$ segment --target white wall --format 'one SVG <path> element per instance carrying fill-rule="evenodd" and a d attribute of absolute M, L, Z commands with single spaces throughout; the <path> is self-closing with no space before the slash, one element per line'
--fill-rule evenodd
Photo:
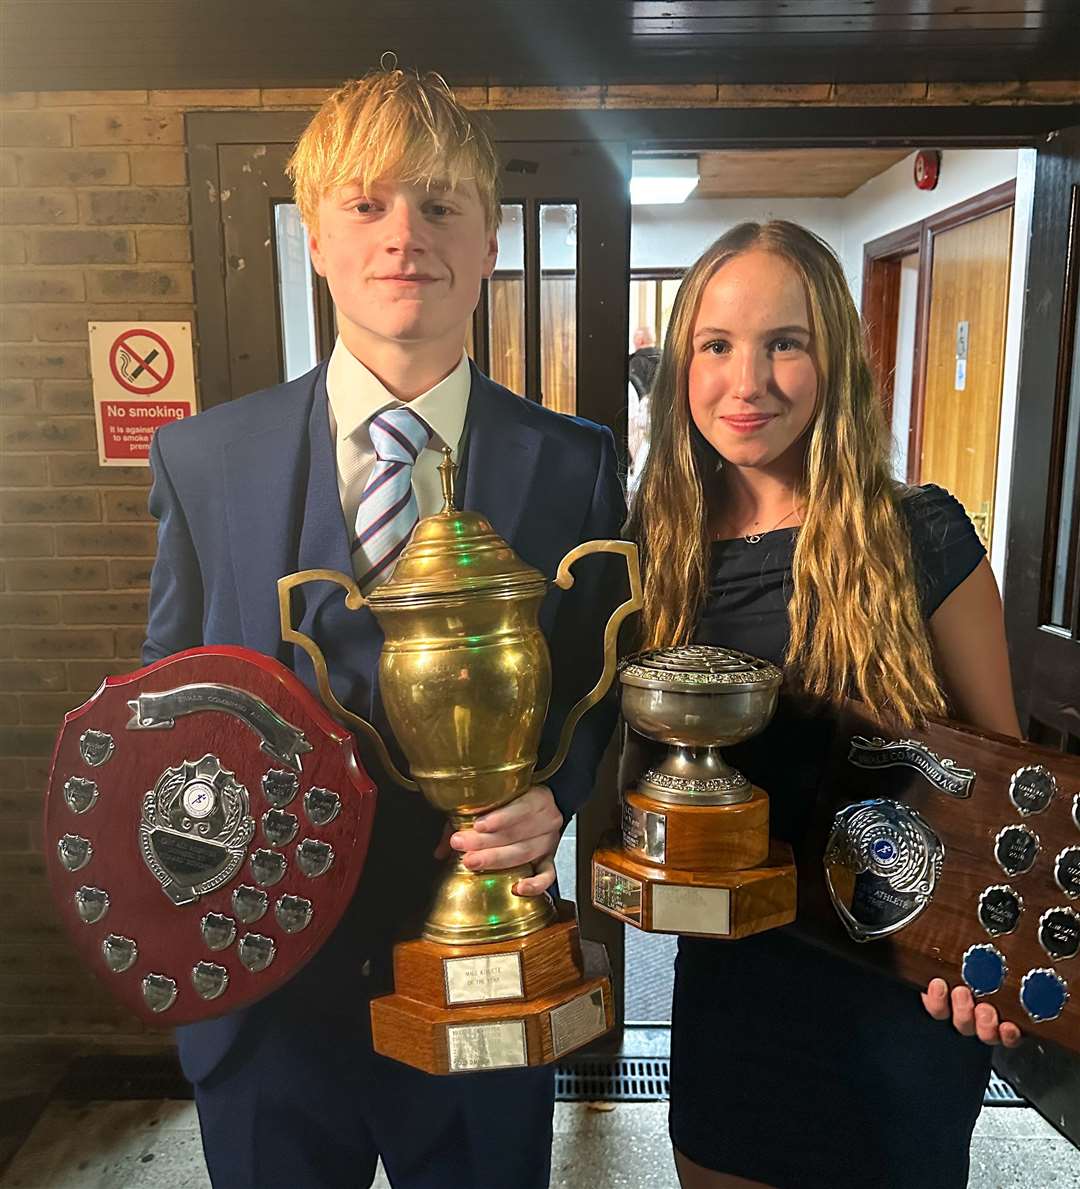
<path fill-rule="evenodd" d="M 799 223 L 819 235 L 839 251 L 842 232 L 841 212 L 836 199 L 754 198 L 748 199 L 699 199 L 676 205 L 637 205 L 632 208 L 631 237 L 631 269 L 687 267 L 719 236 L 740 222 L 749 221 L 763 222 L 773 219 L 784 219 Z"/>

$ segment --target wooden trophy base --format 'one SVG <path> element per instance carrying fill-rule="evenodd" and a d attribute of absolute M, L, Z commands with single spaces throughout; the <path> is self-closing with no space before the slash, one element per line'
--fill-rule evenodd
<path fill-rule="evenodd" d="M 724 805 L 689 805 L 664 802 L 637 790 L 626 790 L 623 802 L 622 845 L 601 846 L 593 856 L 592 903 L 602 911 L 648 932 L 688 934 L 735 939 L 792 922 L 796 911 L 796 874 L 792 851 L 786 843 L 770 842 L 768 796 L 755 785 L 748 801 Z"/>
<path fill-rule="evenodd" d="M 376 1052 L 429 1073 L 442 1074 L 549 1064 L 603 1034 L 613 1026 L 613 999 L 604 947 L 581 940 L 572 903 L 558 900 L 556 923 L 519 939 L 487 945 L 453 946 L 420 939 L 399 944 L 394 949 L 395 992 L 370 1003 L 373 1043 Z"/>

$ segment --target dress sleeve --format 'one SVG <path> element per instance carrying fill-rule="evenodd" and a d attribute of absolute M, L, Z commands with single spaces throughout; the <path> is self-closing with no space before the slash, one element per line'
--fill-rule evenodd
<path fill-rule="evenodd" d="M 947 597 L 967 578 L 986 555 L 986 551 L 961 503 L 945 489 L 933 484 L 910 488 L 904 495 L 900 503 L 907 518 L 911 536 L 913 556 L 924 618 L 929 619 Z"/>

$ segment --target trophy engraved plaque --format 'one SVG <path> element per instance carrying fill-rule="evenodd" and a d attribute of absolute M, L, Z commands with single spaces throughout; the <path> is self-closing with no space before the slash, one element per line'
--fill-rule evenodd
<path fill-rule="evenodd" d="M 810 940 L 923 987 L 936 976 L 953 985 L 963 983 L 1023 1029 L 1080 1052 L 1080 827 L 1073 808 L 1080 783 L 1080 759 L 944 720 L 932 720 L 918 729 L 897 729 L 870 718 L 862 704 L 849 701 L 830 719 L 836 731 L 819 792 L 816 825 L 797 846 L 800 884 L 797 930 Z"/>
<path fill-rule="evenodd" d="M 454 509 L 452 461 L 448 449 L 442 465 L 443 511 L 419 521 L 390 578 L 365 598 L 351 577 L 331 570 L 306 570 L 278 582 L 283 639 L 303 647 L 312 659 L 323 700 L 336 716 L 370 741 L 386 773 L 404 788 L 422 792 L 429 803 L 449 816 L 455 830 L 469 830 L 477 817 L 511 802 L 561 767 L 579 718 L 604 695 L 615 673 L 617 627 L 642 603 L 636 546 L 623 541 L 594 541 L 576 547 L 561 560 L 554 585 L 567 590 L 573 583 L 570 567 L 589 553 L 621 554 L 629 571 L 631 596 L 612 612 L 604 633 L 604 668 L 595 685 L 568 713 L 551 763 L 534 772 L 551 686 L 550 656 L 537 617 L 550 583 L 540 572 L 522 561 L 481 515 Z M 548 1063 L 608 1030 L 612 1021 L 612 993 L 605 961 L 592 961 L 579 935 L 573 906 L 547 896 L 516 896 L 512 887 L 534 873 L 529 863 L 509 870 L 472 872 L 455 853 L 440 881 L 420 938 L 395 945 L 393 960 L 395 993 L 371 1001 L 372 1034 L 375 1051 L 434 1074 Z M 374 727 L 339 704 L 330 688 L 325 661 L 316 643 L 292 627 L 291 591 L 309 581 L 331 581 L 345 588 L 347 609 L 370 608 L 385 635 L 379 663 L 379 689 L 388 720 L 413 774 L 400 773 Z"/>
<path fill-rule="evenodd" d="M 656 650 L 630 657 L 619 667 L 622 716 L 632 732 L 667 748 L 623 794 L 621 844 L 601 845 L 593 859 L 592 901 L 597 908 L 648 932 L 685 933 L 733 939 L 791 922 L 796 910 L 795 870 L 789 846 L 770 841 L 768 796 L 726 763 L 719 748 L 747 739 L 765 727 L 774 713 L 782 674 L 775 666 L 743 653 L 712 646 L 690 645 Z"/>
<path fill-rule="evenodd" d="M 227 1013 L 263 997 L 286 981 L 319 949 L 338 923 L 358 883 L 373 821 L 375 789 L 356 759 L 353 739 L 287 668 L 253 651 L 230 647 L 189 649 L 125 676 L 109 678 L 88 702 L 69 713 L 56 741 L 44 811 L 48 876 L 61 918 L 84 960 L 111 991 L 145 1022 L 171 1027 Z"/>

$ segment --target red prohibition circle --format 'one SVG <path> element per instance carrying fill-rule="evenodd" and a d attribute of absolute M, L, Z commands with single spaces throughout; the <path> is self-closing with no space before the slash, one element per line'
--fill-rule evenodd
<path fill-rule="evenodd" d="M 120 334 L 110 349 L 109 360 L 110 370 L 115 380 L 127 391 L 140 396 L 148 396 L 159 392 L 166 387 L 174 374 L 175 361 L 172 349 L 164 338 L 151 330 L 143 328 L 132 328 Z M 123 347 L 137 363 L 136 376 L 145 374 L 150 377 L 150 383 L 137 385 L 123 375 L 117 361 L 118 354 Z M 164 355 L 164 366 L 158 364 L 155 351 L 136 352 L 129 343 L 134 336 L 145 336 L 160 346 Z"/>

